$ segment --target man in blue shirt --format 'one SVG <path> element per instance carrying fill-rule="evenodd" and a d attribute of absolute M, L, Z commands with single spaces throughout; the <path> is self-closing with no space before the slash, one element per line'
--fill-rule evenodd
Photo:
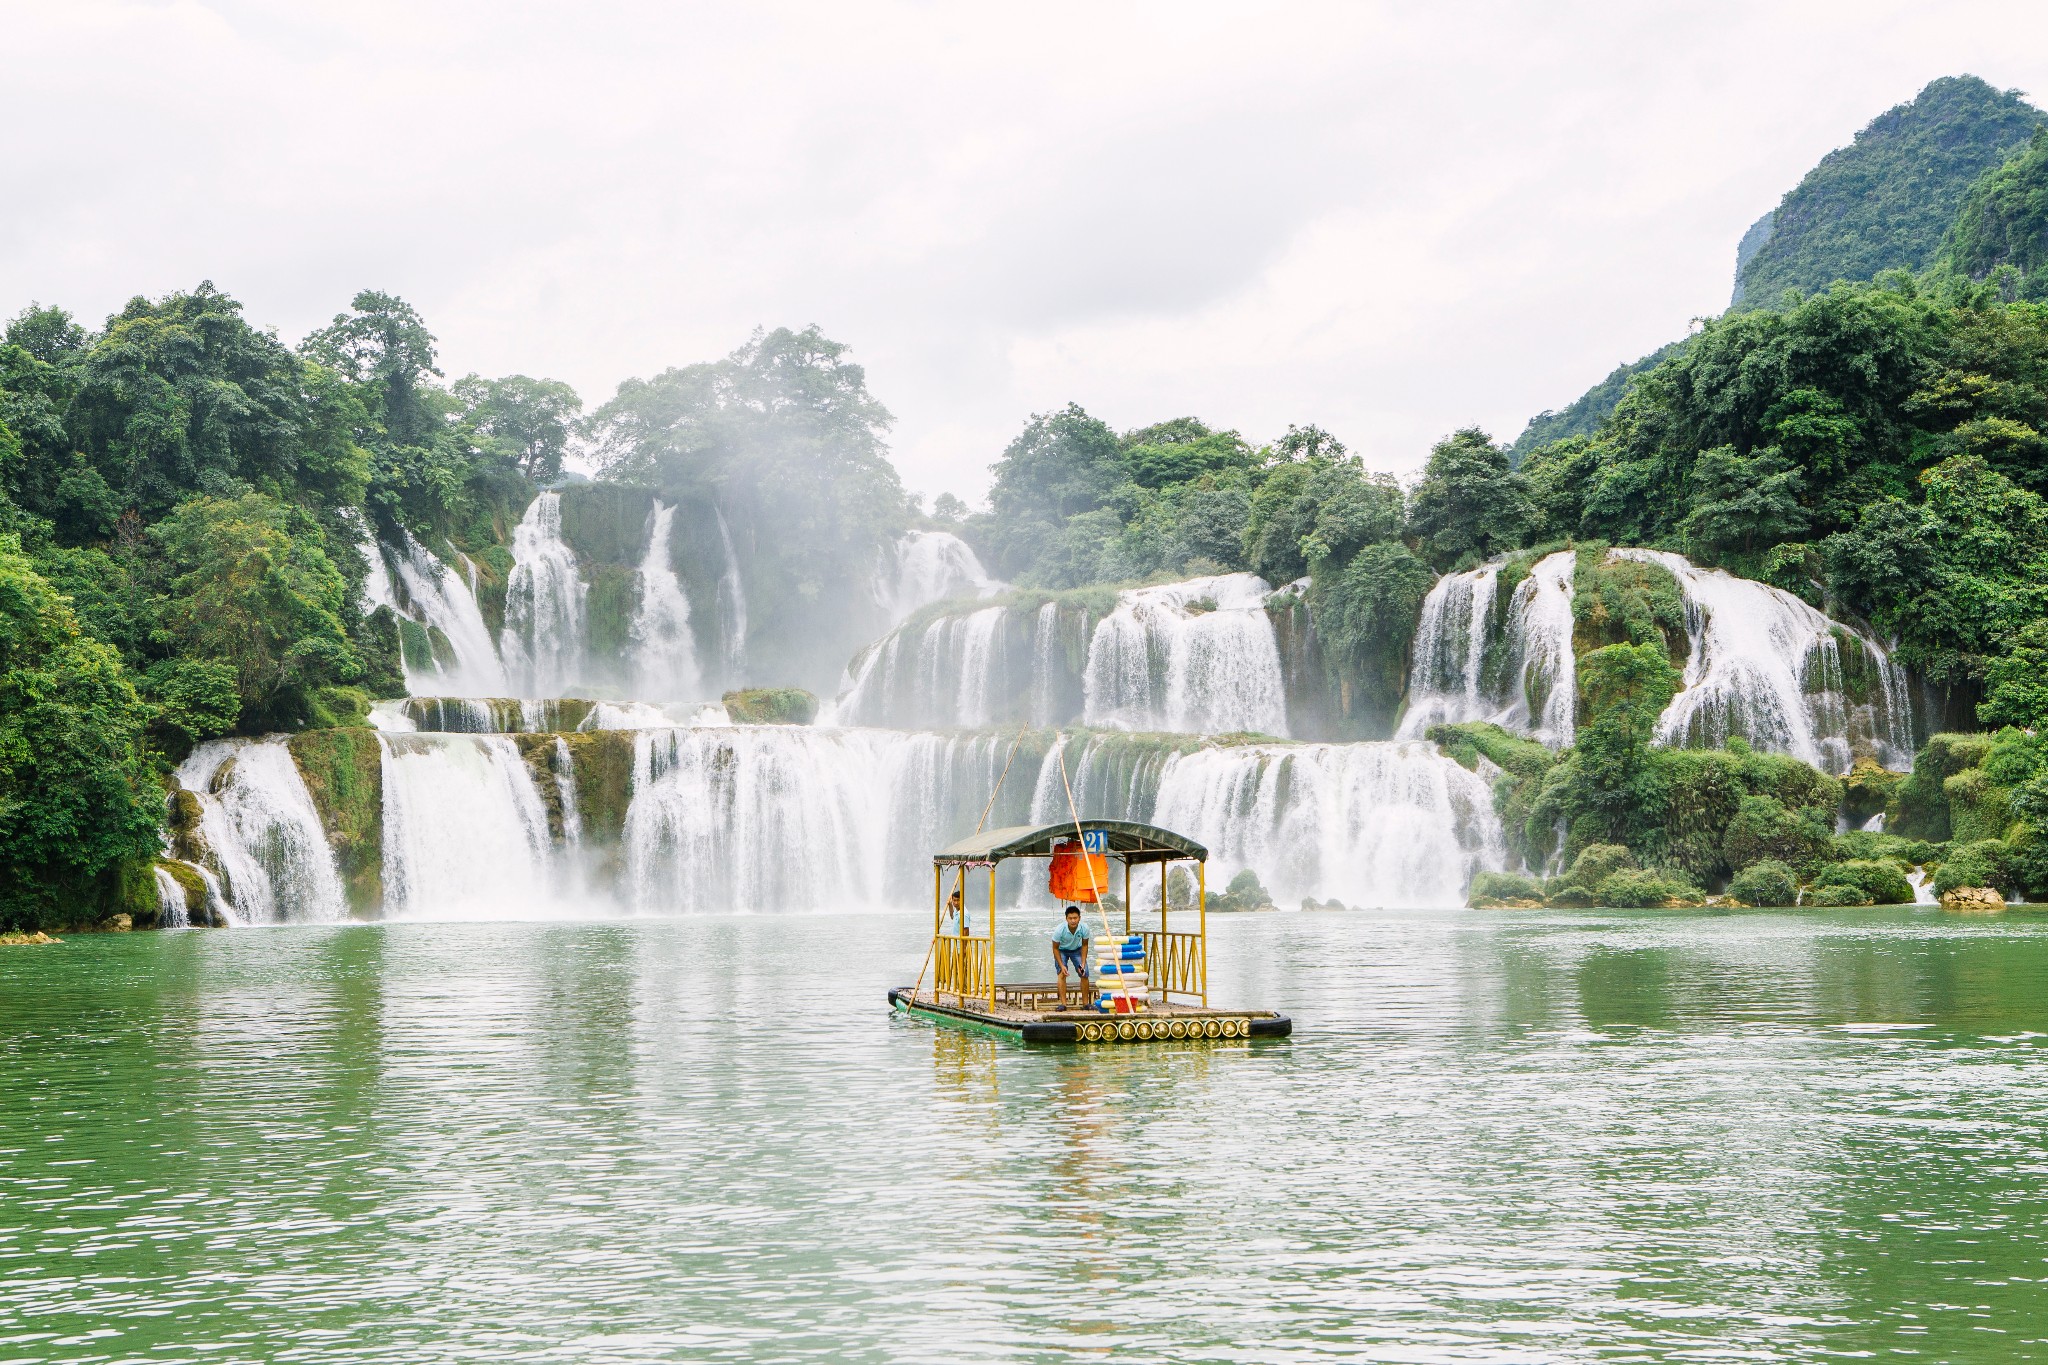
<path fill-rule="evenodd" d="M 1083 921 L 1080 908 L 1070 905 L 1065 908 L 1065 925 L 1053 937 L 1053 954 L 1058 977 L 1059 1008 L 1067 1009 L 1067 976 L 1070 965 L 1079 977 L 1082 1007 L 1086 1008 L 1089 995 L 1089 976 L 1086 953 L 1092 934 Z"/>

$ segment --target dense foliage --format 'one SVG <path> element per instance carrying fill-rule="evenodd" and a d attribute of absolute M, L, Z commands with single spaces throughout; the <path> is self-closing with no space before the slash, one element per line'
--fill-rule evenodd
<path fill-rule="evenodd" d="M 0 333 L 0 612 L 6 615 L 0 727 L 0 913 L 10 924 L 62 924 L 155 900 L 149 865 L 160 843 L 164 771 L 195 743 L 212 736 L 359 720 L 370 696 L 400 692 L 394 621 L 362 613 L 364 515 L 407 528 L 429 544 L 481 547 L 501 539 L 532 492 L 532 478 L 557 472 L 580 404 L 564 384 L 526 379 L 440 381 L 433 335 L 403 300 L 368 292 L 296 350 L 245 320 L 238 302 L 208 283 L 154 300 L 136 297 L 95 333 L 59 309 L 32 305 Z"/>
<path fill-rule="evenodd" d="M 1915 99 L 1884 112 L 1858 133 L 1851 145 L 1830 153 L 1785 197 L 1769 217 L 1768 235 L 1739 267 L 1734 304 L 1773 307 L 1786 289 L 1808 292 L 1827 289 L 1835 279 L 1868 280 L 1887 269 L 1923 270 L 1930 266 L 1972 183 L 2026 142 L 2045 117 L 2013 91 L 2000 92 L 1974 76 L 1933 80 Z"/>

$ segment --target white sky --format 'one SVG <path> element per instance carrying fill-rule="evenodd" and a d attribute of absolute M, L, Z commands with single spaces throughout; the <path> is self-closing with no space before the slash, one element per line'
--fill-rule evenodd
<path fill-rule="evenodd" d="M 782 4 L 0 0 L 5 186 L 0 202 L 0 315 L 40 300 L 97 323 L 126 299 L 213 280 L 293 342 L 370 286 L 407 297 L 441 339 L 445 369 L 566 378 L 595 406 L 624 378 L 727 353 L 755 326 L 819 324 L 867 365 L 871 389 L 896 413 L 894 456 L 913 490 L 982 495 L 989 465 L 1029 414 L 1074 400 L 1120 428 L 1189 413 L 1263 441 L 1293 422 L 1319 422 L 1379 467 L 1410 474 L 1440 434 L 1475 421 L 1501 437 L 1726 305 L 1738 235 L 1827 151 L 1934 77 L 1965 72 L 2048 97 L 2048 7 L 2023 3 L 1203 4 Z"/>

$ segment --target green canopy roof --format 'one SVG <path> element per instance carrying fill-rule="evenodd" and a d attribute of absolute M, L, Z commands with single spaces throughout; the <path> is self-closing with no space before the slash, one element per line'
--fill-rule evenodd
<path fill-rule="evenodd" d="M 936 863 L 988 863 L 1014 857 L 1050 857 L 1055 843 L 1075 838 L 1076 823 L 1070 821 L 1044 826 L 1018 826 L 983 831 L 946 847 L 933 855 Z M 1101 831 L 1107 835 L 1108 853 L 1136 863 L 1188 858 L 1206 861 L 1207 848 L 1181 835 L 1153 825 L 1117 820 L 1085 820 L 1079 823 L 1081 831 Z"/>

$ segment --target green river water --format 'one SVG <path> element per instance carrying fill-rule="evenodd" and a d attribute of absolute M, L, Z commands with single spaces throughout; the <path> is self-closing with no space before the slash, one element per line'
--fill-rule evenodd
<path fill-rule="evenodd" d="M 0 1362 L 1287 1361 L 1796 1361 L 1863 1357 L 1999 1361 L 2048 1358 L 2048 917 L 1971 920 L 1906 909 L 1796 915 L 1694 912 L 1279 914 L 1214 920 L 1216 999 L 1291 1012 L 1290 1042 L 1030 1050 L 889 1016 L 883 991 L 914 976 L 927 923 L 919 916 L 729 917 L 571 925 L 431 924 L 81 936 L 58 946 L 0 949 Z M 1039 974 L 1037 941 L 1014 923 L 1010 974 Z"/>

